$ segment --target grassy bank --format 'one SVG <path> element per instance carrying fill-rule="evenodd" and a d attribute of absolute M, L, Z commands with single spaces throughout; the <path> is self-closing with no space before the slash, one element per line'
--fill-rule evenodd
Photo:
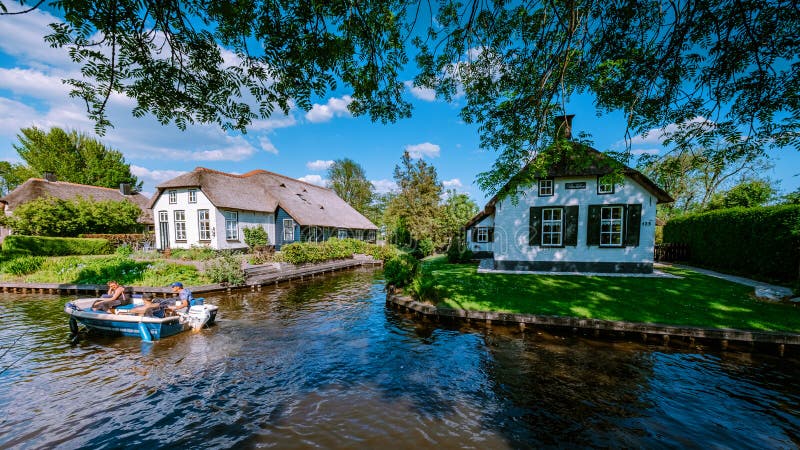
<path fill-rule="evenodd" d="M 518 274 L 477 274 L 477 264 L 448 264 L 445 258 L 435 258 L 424 262 L 424 275 L 432 277 L 437 285 L 446 291 L 445 298 L 438 303 L 439 307 L 463 309 L 628 321 L 705 327 L 800 332 L 800 311 L 792 305 L 766 303 L 755 299 L 752 288 L 685 270 L 669 268 L 670 273 L 683 277 L 679 279 L 667 278 L 522 275 Z"/>
<path fill-rule="evenodd" d="M 211 282 L 193 266 L 170 263 L 162 260 L 138 261 L 125 256 L 111 255 L 105 256 L 30 257 L 26 257 L 30 269 L 23 274 L 19 269 L 16 275 L 4 269 L 0 275 L 0 281 L 13 282 L 83 284 L 103 284 L 112 279 L 125 285 L 144 286 L 165 286 L 174 281 L 181 281 L 186 284 L 206 284 Z"/>

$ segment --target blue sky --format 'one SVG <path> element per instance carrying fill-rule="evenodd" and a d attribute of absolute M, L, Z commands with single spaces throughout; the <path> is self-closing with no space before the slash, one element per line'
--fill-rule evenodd
<path fill-rule="evenodd" d="M 298 109 L 254 122 L 247 135 L 226 132 L 216 125 L 195 125 L 182 132 L 173 125 L 162 126 L 151 117 L 136 119 L 130 114 L 134 101 L 120 96 L 111 97 L 109 117 L 116 126 L 99 139 L 108 146 L 121 151 L 137 177 L 144 181 L 144 191 L 152 194 L 157 184 L 200 166 L 228 172 L 242 173 L 255 169 L 264 169 L 323 185 L 328 163 L 336 159 L 350 158 L 361 164 L 379 192 L 393 188 L 393 170 L 405 149 L 435 166 L 444 185 L 468 194 L 482 207 L 489 196 L 478 189 L 475 180 L 477 174 L 490 168 L 496 156 L 494 152 L 480 149 L 477 126 L 462 123 L 458 115 L 463 100 L 458 98 L 451 103 L 434 100 L 432 92 L 412 88 L 409 75 L 406 96 L 414 105 L 413 117 L 393 124 L 372 123 L 367 117 L 352 117 L 346 109 L 349 98 L 344 90 L 318 100 L 309 113 Z M 19 158 L 12 145 L 16 143 L 20 128 L 34 126 L 46 129 L 55 126 L 93 135 L 93 124 L 86 116 L 84 104 L 68 96 L 69 88 L 60 81 L 64 78 L 79 77 L 79 67 L 70 61 L 66 51 L 51 49 L 41 38 L 48 33 L 47 24 L 59 20 L 41 11 L 23 15 L 0 17 L 0 108 L 0 160 L 18 162 Z M 625 128 L 622 115 L 617 113 L 597 117 L 589 96 L 576 96 L 568 106 L 568 113 L 575 114 L 574 131 L 590 133 L 597 149 L 622 149 Z M 796 149 L 785 149 L 770 155 L 775 168 L 767 176 L 777 182 L 782 192 L 794 191 L 800 184 L 800 152 Z M 635 136 L 632 140 L 633 152 L 664 151 L 657 141 L 658 132 L 650 132 L 647 137 Z"/>

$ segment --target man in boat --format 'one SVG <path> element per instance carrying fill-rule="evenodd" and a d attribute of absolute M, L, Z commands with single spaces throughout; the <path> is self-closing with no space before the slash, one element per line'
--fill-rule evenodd
<path fill-rule="evenodd" d="M 168 310 L 172 311 L 173 313 L 180 310 L 188 310 L 190 303 L 194 298 L 190 290 L 184 287 L 181 282 L 173 282 L 170 286 L 173 292 L 179 295 L 178 296 L 173 303 L 166 306 Z"/>
<path fill-rule="evenodd" d="M 128 299 L 124 291 L 124 287 L 112 279 L 107 284 L 109 288 L 107 294 L 103 295 L 103 298 L 94 302 L 92 306 L 93 310 L 109 312 L 111 309 L 128 303 Z"/>

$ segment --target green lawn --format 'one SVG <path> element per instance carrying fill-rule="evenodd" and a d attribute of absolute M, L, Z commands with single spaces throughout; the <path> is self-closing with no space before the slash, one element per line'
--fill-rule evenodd
<path fill-rule="evenodd" d="M 448 264 L 445 257 L 437 257 L 424 262 L 424 276 L 433 276 L 437 284 L 447 291 L 446 299 L 439 302 L 438 306 L 448 308 L 546 315 L 707 327 L 800 332 L 800 311 L 792 305 L 768 303 L 756 300 L 752 295 L 754 288 L 680 269 L 668 268 L 667 272 L 684 277 L 680 279 L 664 278 L 575 276 L 550 276 L 523 274 L 477 274 L 477 264 Z"/>

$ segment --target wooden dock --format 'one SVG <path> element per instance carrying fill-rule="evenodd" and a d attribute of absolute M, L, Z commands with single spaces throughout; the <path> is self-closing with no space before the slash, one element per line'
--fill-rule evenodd
<path fill-rule="evenodd" d="M 387 292 L 387 305 L 437 322 L 459 322 L 489 325 L 496 324 L 516 326 L 523 332 L 528 327 L 539 327 L 545 329 L 561 329 L 596 337 L 616 337 L 637 338 L 646 343 L 654 340 L 665 345 L 680 342 L 692 347 L 701 342 L 715 342 L 724 350 L 734 344 L 744 344 L 744 350 L 753 350 L 756 344 L 773 348 L 782 356 L 787 346 L 800 347 L 800 334 L 792 333 L 726 329 L 719 329 L 647 323 L 642 323 L 540 315 L 508 313 L 441 308 L 428 304 L 421 303 L 407 297 Z"/>
<path fill-rule="evenodd" d="M 260 290 L 262 286 L 295 280 L 302 280 L 338 271 L 365 266 L 383 265 L 381 260 L 365 259 L 349 259 L 323 263 L 289 267 L 284 270 L 279 270 L 264 266 L 255 266 L 245 270 L 246 280 L 244 285 L 234 286 L 223 284 L 213 284 L 194 286 L 187 286 L 195 295 L 213 292 L 237 290 L 241 289 Z M 106 292 L 108 288 L 105 284 L 20 283 L 4 282 L 0 284 L 0 290 L 4 293 L 29 294 L 78 295 L 87 295 L 98 297 Z M 165 297 L 174 295 L 170 287 L 150 287 L 134 286 L 129 288 L 131 293 L 138 294 L 145 294 L 157 297 Z"/>

